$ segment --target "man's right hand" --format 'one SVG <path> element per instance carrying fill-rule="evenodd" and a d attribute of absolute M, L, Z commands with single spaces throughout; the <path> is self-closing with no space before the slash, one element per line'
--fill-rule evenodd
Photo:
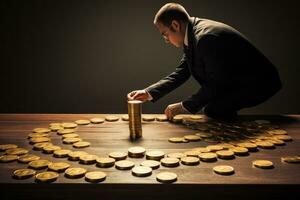
<path fill-rule="evenodd" d="M 133 91 L 127 94 L 127 99 L 130 100 L 139 100 L 143 102 L 144 102 L 150 99 L 151 97 L 149 93 L 145 90 L 137 90 Z"/>

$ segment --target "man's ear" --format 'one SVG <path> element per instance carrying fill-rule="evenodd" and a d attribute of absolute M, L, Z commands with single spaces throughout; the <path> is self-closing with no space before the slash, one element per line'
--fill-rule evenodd
<path fill-rule="evenodd" d="M 171 27 L 173 30 L 172 31 L 176 32 L 180 32 L 181 26 L 181 25 L 178 21 L 174 20 L 171 22 Z"/>

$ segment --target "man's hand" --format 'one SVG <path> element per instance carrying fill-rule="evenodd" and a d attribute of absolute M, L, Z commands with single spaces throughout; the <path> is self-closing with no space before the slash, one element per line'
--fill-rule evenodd
<path fill-rule="evenodd" d="M 133 91 L 127 94 L 127 99 L 130 100 L 139 100 L 143 102 L 144 102 L 150 99 L 150 97 L 149 93 L 145 90 L 137 90 Z"/>
<path fill-rule="evenodd" d="M 181 102 L 173 104 L 170 104 L 165 110 L 165 114 L 170 121 L 175 115 L 182 114 L 191 114 L 190 112 L 183 107 Z"/>

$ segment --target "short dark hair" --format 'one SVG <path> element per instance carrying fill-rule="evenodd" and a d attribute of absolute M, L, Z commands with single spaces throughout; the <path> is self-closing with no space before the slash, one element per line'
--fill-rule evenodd
<path fill-rule="evenodd" d="M 182 22 L 188 22 L 189 18 L 189 15 L 183 6 L 179 4 L 175 3 L 167 3 L 159 9 L 159 10 L 155 16 L 154 20 L 154 24 L 155 24 L 159 21 L 160 22 L 166 26 L 170 26 L 173 20 L 176 20 Z"/>

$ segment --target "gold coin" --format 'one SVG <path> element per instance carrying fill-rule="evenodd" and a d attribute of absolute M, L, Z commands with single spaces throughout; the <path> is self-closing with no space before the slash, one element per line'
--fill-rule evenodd
<path fill-rule="evenodd" d="M 55 172 L 49 171 L 45 171 L 47 172 L 42 172 L 37 174 L 36 177 L 36 181 L 41 182 L 52 182 L 56 181 L 59 176 L 59 174 Z"/>
<path fill-rule="evenodd" d="M 274 144 L 275 145 L 280 145 L 278 146 L 285 145 L 285 142 L 283 140 L 275 139 L 271 138 L 273 139 L 266 140 L 266 141 Z"/>
<path fill-rule="evenodd" d="M 233 159 L 234 157 L 234 152 L 230 150 L 219 150 L 221 151 L 216 151 L 216 153 L 218 157 L 218 158 L 225 159 Z"/>
<path fill-rule="evenodd" d="M 88 153 L 83 151 L 74 151 L 72 152 L 71 152 L 68 154 L 69 158 L 67 159 L 74 161 L 78 161 L 80 157 L 80 156 L 85 155 L 89 154 Z"/>
<path fill-rule="evenodd" d="M 199 132 L 194 134 L 202 138 L 209 138 L 213 137 L 213 134 L 204 132 Z"/>
<path fill-rule="evenodd" d="M 292 141 L 293 140 L 291 136 L 287 135 L 277 135 L 273 138 L 280 140 L 287 141 Z"/>
<path fill-rule="evenodd" d="M 248 149 L 243 147 L 233 147 L 235 148 L 230 148 L 230 150 L 234 152 L 235 155 L 248 155 Z"/>
<path fill-rule="evenodd" d="M 61 147 L 54 145 L 50 145 L 48 146 L 44 146 L 43 149 L 43 153 L 48 154 L 52 154 L 54 151 L 62 149 L 61 148 Z"/>
<path fill-rule="evenodd" d="M 215 166 L 213 169 L 214 172 L 218 174 L 225 175 L 229 175 L 234 173 L 234 168 L 230 166 L 226 165 L 218 165 L 220 166 Z"/>
<path fill-rule="evenodd" d="M 16 155 L 3 155 L 1 156 L 0 157 L 0 161 L 1 163 L 5 163 L 12 162 L 18 159 L 18 156 Z"/>
<path fill-rule="evenodd" d="M 40 158 L 39 156 L 31 154 L 25 154 L 27 155 L 20 156 L 18 159 L 19 162 L 22 163 L 28 163 L 32 161 L 39 160 Z"/>
<path fill-rule="evenodd" d="M 117 162 L 119 160 L 123 160 L 127 158 L 127 153 L 123 152 L 111 152 L 110 154 L 109 152 L 109 157 L 114 158 Z"/>
<path fill-rule="evenodd" d="M 38 137 L 49 137 L 49 134 L 47 133 L 30 133 L 28 136 L 28 138 L 32 138 L 36 137 L 40 138 Z"/>
<path fill-rule="evenodd" d="M 199 115 L 190 115 L 189 118 L 193 120 L 202 120 L 203 118 L 203 116 Z"/>
<path fill-rule="evenodd" d="M 184 157 L 182 158 L 181 159 L 181 163 L 185 165 L 198 165 L 200 161 L 198 157 Z"/>
<path fill-rule="evenodd" d="M 177 115 L 172 118 L 172 122 L 177 123 L 181 123 L 182 122 L 184 117 L 181 115 Z"/>
<path fill-rule="evenodd" d="M 48 133 L 52 131 L 48 128 L 36 128 L 32 130 L 34 131 L 32 132 L 37 133 Z"/>
<path fill-rule="evenodd" d="M 48 127 L 52 130 L 51 131 L 57 132 L 56 131 L 64 129 L 62 126 L 52 126 Z"/>
<path fill-rule="evenodd" d="M 253 143 L 248 142 L 244 142 L 242 143 L 238 143 L 237 146 L 246 148 L 250 151 L 257 151 L 257 145 Z"/>
<path fill-rule="evenodd" d="M 136 166 L 132 168 L 132 174 L 135 176 L 141 177 L 150 176 L 152 173 L 152 168 L 144 166 Z"/>
<path fill-rule="evenodd" d="M 285 156 L 287 157 L 282 157 L 281 160 L 282 162 L 291 163 L 300 163 L 300 157 L 298 156 Z"/>
<path fill-rule="evenodd" d="M 74 142 L 73 147 L 78 148 L 83 148 L 91 146 L 90 145 L 90 143 L 85 141 L 80 141 L 75 143 Z"/>
<path fill-rule="evenodd" d="M 160 164 L 160 162 L 155 160 L 147 160 L 143 161 L 140 165 L 142 166 L 149 167 L 153 169 L 155 169 L 159 168 Z"/>
<path fill-rule="evenodd" d="M 175 152 L 176 153 L 171 153 L 167 154 L 167 157 L 180 159 L 184 157 L 185 157 L 187 156 L 183 153 L 179 153 Z"/>
<path fill-rule="evenodd" d="M 170 172 L 162 172 L 158 173 L 156 177 L 157 181 L 164 183 L 171 183 L 176 181 L 177 179 L 177 174 Z"/>
<path fill-rule="evenodd" d="M 68 138 L 78 138 L 79 136 L 79 135 L 75 133 L 70 133 L 72 134 L 66 134 L 62 135 L 62 137 L 63 139 Z"/>
<path fill-rule="evenodd" d="M 142 118 L 142 120 L 147 122 L 154 121 L 155 121 L 155 117 L 151 115 L 143 115 Z"/>
<path fill-rule="evenodd" d="M 171 158 L 167 157 L 168 158 L 164 158 L 160 160 L 162 166 L 169 167 L 175 167 L 179 166 L 179 159 L 175 158 Z"/>
<path fill-rule="evenodd" d="M 61 135 L 73 133 L 75 132 L 75 129 L 61 129 L 63 130 L 58 130 L 57 133 L 59 135 Z"/>
<path fill-rule="evenodd" d="M 102 168 L 106 168 L 114 166 L 115 162 L 115 159 L 113 158 L 105 157 L 101 157 L 96 159 L 97 165 L 97 166 Z"/>
<path fill-rule="evenodd" d="M 180 143 L 184 142 L 184 137 L 172 137 L 168 139 L 169 142 L 174 143 Z"/>
<path fill-rule="evenodd" d="M 162 151 L 158 150 L 154 150 L 152 151 L 148 151 L 146 154 L 146 159 L 151 160 L 155 160 L 160 161 L 163 157 L 164 159 L 165 153 Z"/>
<path fill-rule="evenodd" d="M 212 162 L 217 161 L 217 155 L 214 153 L 208 152 L 210 153 L 200 153 L 199 156 L 200 160 L 206 162 Z"/>
<path fill-rule="evenodd" d="M 260 142 L 256 142 L 256 145 L 261 148 L 266 149 L 271 149 L 275 147 L 273 143 L 262 141 Z"/>
<path fill-rule="evenodd" d="M 49 142 L 45 142 L 41 143 L 37 143 L 33 145 L 33 149 L 36 150 L 41 150 L 44 148 L 42 147 L 49 146 L 53 146 L 53 144 Z"/>
<path fill-rule="evenodd" d="M 29 151 L 26 149 L 18 147 L 18 148 L 7 149 L 5 152 L 6 154 L 13 155 L 23 155 L 28 153 Z"/>
<path fill-rule="evenodd" d="M 121 117 L 123 121 L 129 121 L 129 115 L 122 115 L 122 117 Z"/>
<path fill-rule="evenodd" d="M 191 149 L 194 151 L 198 151 L 200 153 L 206 153 L 211 152 L 205 147 L 199 147 Z"/>
<path fill-rule="evenodd" d="M 16 179 L 26 179 L 31 177 L 35 175 L 36 173 L 36 171 L 32 169 L 18 169 L 13 172 L 13 177 Z"/>
<path fill-rule="evenodd" d="M 140 158 L 144 157 L 146 151 L 145 148 L 138 146 L 134 147 L 132 147 L 128 149 L 128 156 L 131 157 L 136 158 Z"/>
<path fill-rule="evenodd" d="M 53 156 L 59 158 L 64 158 L 69 156 L 67 155 L 73 151 L 66 149 L 58 149 L 60 150 L 56 150 L 53 152 Z"/>
<path fill-rule="evenodd" d="M 132 161 L 124 160 L 119 160 L 121 161 L 117 161 L 115 164 L 115 167 L 120 170 L 128 170 L 134 167 L 135 165 Z"/>
<path fill-rule="evenodd" d="M 109 122 L 114 122 L 119 120 L 119 117 L 111 115 L 107 116 L 106 115 L 105 120 Z"/>
<path fill-rule="evenodd" d="M 166 115 L 160 115 L 156 117 L 156 120 L 160 122 L 164 122 L 169 120 L 168 119 Z"/>
<path fill-rule="evenodd" d="M 212 152 L 219 151 L 224 149 L 222 146 L 218 145 L 208 145 L 206 148 L 210 151 Z"/>
<path fill-rule="evenodd" d="M 64 138 L 63 141 L 64 144 L 73 144 L 79 142 L 83 141 L 82 140 L 81 138 L 77 137 L 66 137 L 68 138 Z"/>
<path fill-rule="evenodd" d="M 64 122 L 66 123 L 62 123 L 62 127 L 68 129 L 73 129 L 77 127 L 78 125 L 76 123 L 70 122 Z"/>
<path fill-rule="evenodd" d="M 195 150 L 190 150 L 183 153 L 188 157 L 198 157 L 200 153 L 199 151 Z"/>
<path fill-rule="evenodd" d="M 105 180 L 106 178 L 106 173 L 99 171 L 94 171 L 90 172 L 87 172 L 85 175 L 85 180 L 89 182 L 95 183 L 97 182 L 101 182 Z"/>
<path fill-rule="evenodd" d="M 96 159 L 99 158 L 95 155 L 85 154 L 87 155 L 81 155 L 79 158 L 80 163 L 83 164 L 92 164 L 96 163 Z"/>
<path fill-rule="evenodd" d="M 266 169 L 270 169 L 274 167 L 272 162 L 267 160 L 256 160 L 252 162 L 253 166 L 254 166 L 258 168 Z"/>
<path fill-rule="evenodd" d="M 48 166 L 51 162 L 47 160 L 41 159 L 39 160 L 37 160 L 29 162 L 29 164 L 28 164 L 30 168 L 37 169 L 43 169 L 48 167 Z"/>
<path fill-rule="evenodd" d="M 86 174 L 87 170 L 83 168 L 69 168 L 65 170 L 65 176 L 68 178 L 78 178 L 82 177 Z"/>
<path fill-rule="evenodd" d="M 65 162 L 52 162 L 54 163 L 50 163 L 48 166 L 48 169 L 56 172 L 64 172 L 67 168 L 71 167 L 69 166 L 71 165 Z"/>
<path fill-rule="evenodd" d="M 50 140 L 50 138 L 46 137 L 33 137 L 31 138 L 30 139 L 30 143 L 33 144 L 38 143 L 49 142 Z"/>
<path fill-rule="evenodd" d="M 99 124 L 104 122 L 105 120 L 102 118 L 93 118 L 89 120 L 94 124 Z"/>
<path fill-rule="evenodd" d="M 274 135 L 287 135 L 288 134 L 286 130 L 278 129 L 274 129 L 276 130 L 271 130 L 267 132 Z"/>
<path fill-rule="evenodd" d="M 201 139 L 199 136 L 195 135 L 185 135 L 184 138 L 185 139 L 192 142 L 196 141 L 200 141 Z"/>
<path fill-rule="evenodd" d="M 228 149 L 236 147 L 235 146 L 231 144 L 225 143 L 221 143 L 223 144 L 218 144 L 224 148 L 222 149 Z"/>
<path fill-rule="evenodd" d="M 87 125 L 91 123 L 90 120 L 76 120 L 75 123 L 79 125 Z"/>
<path fill-rule="evenodd" d="M 0 151 L 5 151 L 9 149 L 13 149 L 19 147 L 15 144 L 0 144 Z"/>

